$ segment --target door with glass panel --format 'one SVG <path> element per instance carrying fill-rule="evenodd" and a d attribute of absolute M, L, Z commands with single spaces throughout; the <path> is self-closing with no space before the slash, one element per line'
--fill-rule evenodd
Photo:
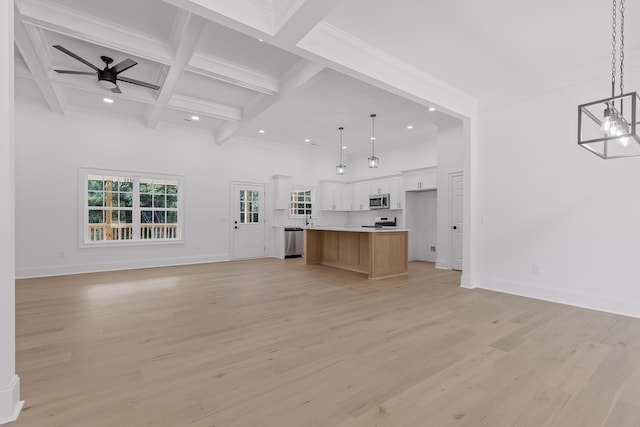
<path fill-rule="evenodd" d="M 264 195 L 265 191 L 265 186 L 239 184 L 233 184 L 233 191 L 234 214 L 233 223 L 233 235 L 234 247 L 233 249 L 234 259 L 257 258 L 264 257 L 265 249 Z"/>

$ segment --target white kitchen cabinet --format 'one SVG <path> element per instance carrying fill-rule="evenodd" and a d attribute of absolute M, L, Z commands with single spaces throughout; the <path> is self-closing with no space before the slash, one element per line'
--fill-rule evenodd
<path fill-rule="evenodd" d="M 349 211 L 354 210 L 353 204 L 354 185 L 350 183 L 341 184 L 341 196 L 340 207 L 342 211 Z"/>
<path fill-rule="evenodd" d="M 389 178 L 383 178 L 369 181 L 369 195 L 382 194 L 390 194 L 390 183 Z"/>
<path fill-rule="evenodd" d="M 435 190 L 437 187 L 437 167 L 431 167 L 422 169 L 407 171 L 403 173 L 404 177 L 404 187 L 405 191 L 420 191 Z"/>
<path fill-rule="evenodd" d="M 390 177 L 389 182 L 390 205 L 390 209 L 404 209 L 404 200 L 405 196 L 404 191 L 404 183 L 403 176 L 399 175 L 397 176 Z"/>
<path fill-rule="evenodd" d="M 339 206 L 341 201 L 340 187 L 341 183 L 336 182 L 332 181 L 321 181 L 319 184 L 319 196 L 320 202 L 319 204 L 320 210 L 328 211 L 333 210 L 340 210 Z"/>
<path fill-rule="evenodd" d="M 273 209 L 280 210 L 288 210 L 290 205 L 291 184 L 290 186 L 291 177 L 283 175 L 273 175 L 274 193 L 274 205 Z"/>
<path fill-rule="evenodd" d="M 352 210 L 357 211 L 365 210 L 369 210 L 370 181 L 364 181 L 362 182 L 357 182 L 353 184 L 353 199 Z"/>

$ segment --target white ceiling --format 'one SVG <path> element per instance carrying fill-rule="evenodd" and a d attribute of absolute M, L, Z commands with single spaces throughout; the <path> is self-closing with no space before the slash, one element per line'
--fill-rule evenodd
<path fill-rule="evenodd" d="M 428 102 L 419 104 L 325 67 L 331 61 L 319 61 L 313 52 L 304 51 L 298 42 L 320 24 L 327 24 L 473 96 L 486 105 L 609 73 L 610 9 L 608 2 L 587 2 L 576 0 L 527 2 L 455 0 L 398 0 L 391 2 L 384 0 L 233 0 L 109 0 L 16 0 L 16 95 L 45 102 L 53 111 L 64 114 L 70 107 L 135 116 L 143 125 L 154 128 L 162 122 L 208 130 L 217 144 L 225 143 L 237 137 L 294 145 L 309 144 L 325 150 L 337 150 L 339 126 L 345 126 L 344 141 L 351 153 L 370 149 L 371 113 L 376 113 L 376 144 L 380 146 L 420 140 L 432 135 L 437 126 L 454 119 L 442 113 L 428 111 Z M 113 94 L 99 86 L 94 76 L 56 74 L 53 69 L 91 71 L 89 67 L 51 47 L 58 43 L 101 68 L 100 55 L 111 56 L 116 63 L 128 57 L 139 63 L 120 75 L 162 86 L 158 91 L 120 82 L 121 94 Z M 626 35 L 627 73 L 637 71 L 640 42 L 640 5 L 628 1 Z M 116 101 L 108 106 L 101 101 L 107 95 Z M 200 121 L 189 119 L 198 114 Z"/>

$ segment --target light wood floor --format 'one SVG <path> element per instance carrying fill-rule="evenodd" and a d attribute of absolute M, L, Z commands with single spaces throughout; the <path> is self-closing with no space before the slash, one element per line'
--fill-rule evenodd
<path fill-rule="evenodd" d="M 301 259 L 287 260 L 263 260 L 25 280 L 17 282 L 17 368 L 26 405 L 15 427 L 94 426 L 296 427 L 549 426 L 640 426 L 640 320 L 485 291 L 459 289 L 459 273 L 437 270 L 429 263 L 410 263 L 409 278 L 368 281 L 360 274 L 319 266 L 305 266 Z"/>

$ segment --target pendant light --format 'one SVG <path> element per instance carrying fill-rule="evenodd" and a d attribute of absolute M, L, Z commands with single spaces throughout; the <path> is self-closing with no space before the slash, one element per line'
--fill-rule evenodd
<path fill-rule="evenodd" d="M 368 167 L 371 168 L 378 168 L 379 158 L 375 157 L 375 120 L 376 114 L 371 114 L 370 116 L 372 119 L 372 135 L 371 139 L 372 143 L 372 156 L 368 158 Z"/>
<path fill-rule="evenodd" d="M 347 166 L 342 163 L 342 158 L 343 144 L 342 140 L 343 134 L 343 127 L 339 127 L 340 135 L 340 147 L 339 145 L 340 160 L 339 164 L 336 167 L 336 174 L 339 175 L 344 175 L 346 172 L 346 168 Z"/>
<path fill-rule="evenodd" d="M 637 92 L 624 93 L 624 46 L 625 0 L 621 0 L 617 9 L 617 0 L 612 0 L 612 60 L 611 83 L 611 97 L 585 104 L 579 106 L 578 127 L 578 144 L 603 159 L 607 159 L 636 156 L 640 156 L 640 138 L 637 132 L 637 110 L 640 99 Z M 617 51 L 618 46 L 616 41 L 618 14 L 620 23 L 619 56 L 620 67 L 619 86 L 620 91 L 619 95 L 615 95 L 616 85 Z"/>

